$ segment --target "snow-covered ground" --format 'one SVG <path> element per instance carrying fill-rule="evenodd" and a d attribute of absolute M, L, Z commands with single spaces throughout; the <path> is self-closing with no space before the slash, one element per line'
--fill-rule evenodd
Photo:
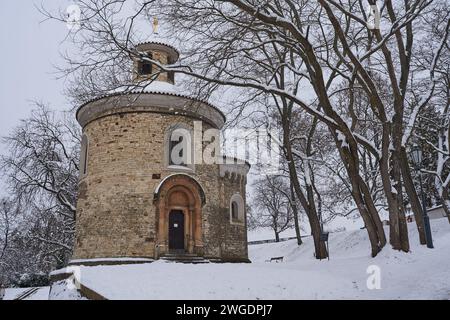
<path fill-rule="evenodd" d="M 395 252 L 387 246 L 377 258 L 370 258 L 366 231 L 362 230 L 330 234 L 331 261 L 317 261 L 312 256 L 312 244 L 310 238 L 306 238 L 304 245 L 298 247 L 295 240 L 285 242 L 250 246 L 249 251 L 252 264 L 214 264 L 192 265 L 158 262 L 140 265 L 89 267 L 81 267 L 80 277 L 83 284 L 109 299 L 450 299 L 450 225 L 446 219 L 432 221 L 435 249 L 431 250 L 419 245 L 414 225 L 409 224 L 412 248 L 410 253 Z M 266 262 L 270 257 L 284 256 L 283 263 L 272 263 Z M 380 289 L 368 289 L 367 280 L 376 288 L 378 270 Z"/>
<path fill-rule="evenodd" d="M 52 287 L 47 298 L 49 300 L 88 300 L 81 296 L 81 295 L 74 284 L 73 279 L 65 279 L 67 280 L 62 280 L 52 284 Z"/>
<path fill-rule="evenodd" d="M 41 287 L 35 292 L 29 296 L 22 300 L 48 300 L 50 287 Z M 14 300 L 29 290 L 29 288 L 9 288 L 5 290 L 5 295 L 3 299 L 4 300 Z"/>

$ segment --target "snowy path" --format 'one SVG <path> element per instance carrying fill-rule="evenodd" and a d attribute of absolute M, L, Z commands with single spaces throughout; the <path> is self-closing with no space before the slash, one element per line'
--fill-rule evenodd
<path fill-rule="evenodd" d="M 161 261 L 144 265 L 81 267 L 81 282 L 109 299 L 297 299 L 450 299 L 450 226 L 445 219 L 432 221 L 435 249 L 431 250 L 417 245 L 417 235 L 413 225 L 409 224 L 413 252 L 407 254 L 394 251 L 386 247 L 379 256 L 373 259 L 368 256 L 369 248 L 365 230 L 332 234 L 330 237 L 331 261 L 317 261 L 311 257 L 312 251 L 311 243 L 307 242 L 298 248 L 295 241 L 260 245 L 250 247 L 250 257 L 254 263 L 250 264 L 220 264 L 190 265 L 167 263 Z M 381 273 L 381 290 L 368 290 L 366 283 L 368 277 L 367 268 L 371 265 L 378 266 Z M 275 256 L 285 256 L 285 263 L 268 263 L 263 261 Z"/>

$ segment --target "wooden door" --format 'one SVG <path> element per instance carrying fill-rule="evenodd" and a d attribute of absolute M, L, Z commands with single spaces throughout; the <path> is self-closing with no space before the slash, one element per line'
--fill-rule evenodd
<path fill-rule="evenodd" d="M 184 213 L 180 210 L 174 210 L 170 212 L 169 221 L 169 250 L 175 250 L 179 251 L 185 249 L 184 238 L 185 238 L 184 231 Z"/>

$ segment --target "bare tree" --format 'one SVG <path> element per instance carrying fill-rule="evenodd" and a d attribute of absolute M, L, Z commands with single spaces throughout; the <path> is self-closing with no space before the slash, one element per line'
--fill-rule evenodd
<path fill-rule="evenodd" d="M 30 117 L 22 121 L 9 136 L 2 139 L 6 147 L 6 151 L 0 160 L 0 164 L 10 196 L 10 202 L 15 205 L 3 206 L 3 217 L 2 222 L 7 235 L 1 261 L 10 266 L 10 273 L 50 271 L 56 267 L 65 265 L 70 257 L 72 252 L 75 231 L 76 203 L 78 183 L 78 171 L 80 132 L 72 117 L 68 117 L 64 114 L 51 111 L 42 104 L 38 104 Z M 19 225 L 12 235 L 10 231 L 10 216 L 8 208 L 14 212 Z"/>
<path fill-rule="evenodd" d="M 0 246 L 0 264 L 3 259 L 8 248 L 10 237 L 13 231 L 14 227 L 14 214 L 12 211 L 12 206 L 10 202 L 6 199 L 2 199 L 0 205 L 0 241 L 1 239 Z"/>
<path fill-rule="evenodd" d="M 60 205 L 66 209 L 60 213 L 70 220 L 74 221 L 76 212 L 76 195 L 78 176 L 79 147 L 81 134 L 79 129 L 72 118 L 64 117 L 60 119 L 58 114 L 51 111 L 39 102 L 36 108 L 28 119 L 22 120 L 20 125 L 16 127 L 13 133 L 2 140 L 8 147 L 9 153 L 1 158 L 1 167 L 5 172 L 9 188 L 13 194 L 23 199 L 35 199 L 43 194 L 50 195 Z"/>
<path fill-rule="evenodd" d="M 293 219 L 293 214 L 290 199 L 285 196 L 289 193 L 289 188 L 285 181 L 282 177 L 272 176 L 267 176 L 257 181 L 256 181 L 254 185 L 256 193 L 254 206 L 259 209 L 257 218 L 261 227 L 269 227 L 274 231 L 276 243 L 280 241 L 280 233 L 292 227 Z M 280 192 L 281 189 L 285 192 Z"/>
<path fill-rule="evenodd" d="M 0 205 L 0 271 L 10 266 L 4 261 L 4 257 L 7 252 L 10 243 L 10 239 L 12 231 L 13 231 L 12 220 L 11 205 L 7 199 L 2 199 Z M 0 272 L 0 288 L 3 288 L 3 285 L 7 283 L 7 276 L 4 272 Z"/>
<path fill-rule="evenodd" d="M 435 91 L 430 104 L 426 110 L 425 107 L 418 116 L 419 122 L 414 131 L 415 137 L 423 147 L 424 157 L 432 155 L 434 159 L 432 167 L 427 167 L 425 173 L 430 175 L 434 180 L 434 186 L 439 201 L 443 207 L 450 221 L 449 189 L 450 185 L 449 168 L 449 148 L 450 115 L 449 111 L 450 101 L 450 45 L 447 37 L 448 31 L 448 21 L 450 16 L 448 8 L 448 4 L 441 3 L 440 7 L 435 10 L 433 18 L 423 21 L 421 27 L 428 32 L 429 36 L 421 40 L 417 57 L 413 62 L 417 70 L 425 72 L 429 64 L 434 64 Z M 437 41 L 442 41 L 443 47 L 436 47 Z M 441 54 L 436 56 L 435 51 L 441 48 Z M 418 83 L 417 88 L 419 93 L 422 83 Z M 431 151 L 427 152 L 427 146 Z"/>

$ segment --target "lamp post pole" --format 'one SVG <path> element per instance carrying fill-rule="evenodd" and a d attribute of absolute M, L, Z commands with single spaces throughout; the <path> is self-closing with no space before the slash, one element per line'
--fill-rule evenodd
<path fill-rule="evenodd" d="M 425 234 L 427 246 L 429 248 L 434 248 L 433 243 L 431 230 L 430 225 L 429 217 L 427 213 L 426 203 L 425 194 L 423 189 L 422 174 L 419 167 L 418 174 L 419 172 L 419 178 L 421 191 L 422 205 L 422 211 Z"/>
<path fill-rule="evenodd" d="M 424 227 L 426 242 L 428 248 L 434 248 L 433 243 L 430 225 L 429 217 L 427 212 L 426 203 L 425 192 L 424 194 L 422 175 L 421 169 L 422 163 L 422 151 L 419 145 L 415 144 L 412 148 L 411 155 L 415 169 L 419 175 L 419 179 L 421 192 L 422 208 L 422 216 Z"/>

